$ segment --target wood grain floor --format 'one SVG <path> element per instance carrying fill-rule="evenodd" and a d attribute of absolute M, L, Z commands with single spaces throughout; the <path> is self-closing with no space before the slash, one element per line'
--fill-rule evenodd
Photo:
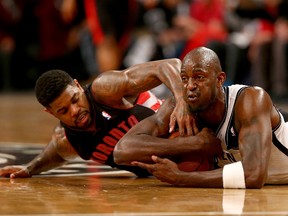
<path fill-rule="evenodd" d="M 0 178 L 0 215 L 7 215 L 110 215 L 180 215 L 277 215 L 288 215 L 288 186 L 267 186 L 259 190 L 236 190 L 183 188 L 171 187 L 152 178 L 138 179 L 128 172 L 114 170 L 103 167 L 95 172 L 88 169 L 83 174 L 71 175 L 44 174 L 25 179 L 18 179 L 12 180 L 5 178 Z M 26 93 L 0 94 L 0 156 L 16 155 L 28 146 L 33 146 L 40 149 L 49 141 L 52 129 L 58 121 L 43 111 L 43 108 L 39 105 L 31 91 Z M 70 168 L 81 162 L 77 161 Z M 63 168 L 59 173 L 65 173 Z M 29 148 L 31 151 L 36 148 Z M 282 107 L 287 106 L 283 103 Z"/>

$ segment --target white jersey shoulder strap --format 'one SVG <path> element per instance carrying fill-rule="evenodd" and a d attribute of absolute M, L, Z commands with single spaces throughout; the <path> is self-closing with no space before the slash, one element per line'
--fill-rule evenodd
<path fill-rule="evenodd" d="M 245 85 L 244 85 L 237 84 L 226 87 L 224 87 L 224 89 L 226 96 L 226 102 L 225 104 L 226 108 L 226 112 L 224 116 L 221 124 L 216 132 L 217 137 L 221 140 L 222 144 L 222 148 L 226 150 L 227 148 L 226 141 L 227 141 L 226 137 L 227 131 L 232 120 L 233 113 L 235 102 L 238 96 L 241 91 L 239 91 L 247 87 L 249 87 Z"/>

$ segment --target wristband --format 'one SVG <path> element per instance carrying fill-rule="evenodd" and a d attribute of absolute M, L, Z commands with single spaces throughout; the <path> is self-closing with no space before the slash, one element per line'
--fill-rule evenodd
<path fill-rule="evenodd" d="M 239 161 L 234 163 L 226 165 L 223 168 L 223 188 L 241 188 L 245 189 L 246 187 L 245 182 L 245 178 L 243 166 L 241 161 Z"/>

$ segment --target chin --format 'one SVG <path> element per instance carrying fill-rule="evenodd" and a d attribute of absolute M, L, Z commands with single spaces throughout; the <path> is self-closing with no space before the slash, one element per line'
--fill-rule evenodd
<path fill-rule="evenodd" d="M 189 104 L 191 114 L 192 113 L 197 113 L 201 112 L 205 110 L 207 106 L 206 105 L 204 106 L 197 105 L 199 106 L 197 106 Z"/>
<path fill-rule="evenodd" d="M 89 128 L 90 126 L 91 128 L 92 122 L 90 117 L 85 123 L 81 124 L 76 124 L 76 126 L 79 130 L 80 129 L 84 130 Z"/>
<path fill-rule="evenodd" d="M 93 122 L 91 118 L 89 116 L 89 120 L 87 122 L 86 128 L 89 128 L 93 126 Z"/>

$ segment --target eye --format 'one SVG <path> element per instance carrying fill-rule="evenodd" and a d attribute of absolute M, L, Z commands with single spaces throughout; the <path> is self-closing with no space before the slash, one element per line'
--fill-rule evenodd
<path fill-rule="evenodd" d="M 186 76 L 181 76 L 182 81 L 183 83 L 187 83 L 188 81 L 188 77 Z"/>
<path fill-rule="evenodd" d="M 197 75 L 196 79 L 201 81 L 202 80 L 206 79 L 205 78 L 205 76 L 201 75 Z"/>
<path fill-rule="evenodd" d="M 74 104 L 78 102 L 79 100 L 79 96 L 77 95 L 73 97 L 71 101 L 72 104 Z"/>
<path fill-rule="evenodd" d="M 67 113 L 67 109 L 63 109 L 61 112 L 62 115 Z"/>
<path fill-rule="evenodd" d="M 62 115 L 66 114 L 67 112 L 67 108 L 63 108 L 59 110 L 58 113 Z"/>

